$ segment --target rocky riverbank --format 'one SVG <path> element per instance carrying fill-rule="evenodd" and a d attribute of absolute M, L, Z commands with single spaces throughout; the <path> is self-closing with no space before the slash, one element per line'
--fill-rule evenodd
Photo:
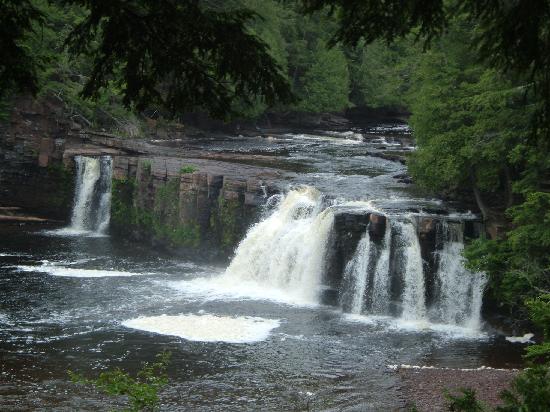
<path fill-rule="evenodd" d="M 409 409 L 424 412 L 449 411 L 449 402 L 445 397 L 446 392 L 455 395 L 460 395 L 460 390 L 464 388 L 470 388 L 475 390 L 477 399 L 488 406 L 495 407 L 501 404 L 500 393 L 504 390 L 509 388 L 512 381 L 520 371 L 516 369 L 495 369 L 489 368 L 469 369 L 406 367 L 407 366 L 394 367 L 402 383 L 401 387 Z"/>

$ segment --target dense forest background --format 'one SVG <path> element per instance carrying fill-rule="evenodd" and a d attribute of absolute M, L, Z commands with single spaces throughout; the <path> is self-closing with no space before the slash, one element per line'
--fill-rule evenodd
<path fill-rule="evenodd" d="M 267 45 L 269 54 L 278 65 L 295 98 L 284 103 L 272 104 L 260 96 L 232 100 L 226 119 L 258 118 L 269 112 L 299 112 L 314 113 L 341 112 L 352 107 L 386 108 L 412 113 L 409 120 L 419 149 L 408 159 L 409 170 L 417 184 L 430 192 L 452 196 L 469 196 L 475 200 L 486 222 L 490 237 L 471 242 L 466 252 L 469 266 L 476 271 L 486 271 L 490 277 L 488 295 L 491 301 L 509 314 L 511 319 L 523 321 L 531 317 L 548 335 L 550 304 L 550 129 L 541 118 L 546 102 L 529 70 L 502 70 L 489 59 L 481 57 L 475 40 L 487 27 L 463 13 L 455 13 L 437 36 L 431 36 L 428 43 L 417 40 L 422 33 L 414 29 L 385 40 L 383 35 L 371 41 L 334 42 L 334 35 L 340 28 L 338 19 L 322 11 L 304 14 L 301 2 L 266 0 L 204 0 L 201 7 L 220 10 L 250 9 L 257 14 L 247 21 L 247 29 Z M 170 111 L 153 101 L 147 107 L 138 109 L 132 102 L 125 101 L 120 82 L 106 80 L 93 100 L 82 98 L 81 91 L 93 72 L 94 56 L 86 53 L 68 53 L 65 41 L 69 34 L 88 15 L 88 11 L 76 2 L 31 0 L 45 17 L 19 40 L 38 67 L 37 93 L 39 97 L 55 98 L 63 103 L 68 114 L 89 127 L 104 128 L 129 137 L 141 137 L 148 117 L 160 121 L 177 121 L 181 113 Z M 5 118 L 9 112 L 11 95 L 4 93 L 0 112 Z M 96 32 L 88 41 L 93 45 L 99 38 Z M 550 353 L 549 342 L 541 353 Z"/>
<path fill-rule="evenodd" d="M 388 46 L 379 41 L 365 49 L 364 44 L 356 47 L 327 46 L 337 27 L 336 21 L 320 13 L 310 16 L 300 14 L 298 2 L 284 4 L 275 0 L 251 0 L 217 1 L 204 1 L 206 7 L 217 9 L 236 9 L 244 7 L 258 14 L 249 24 L 249 30 L 269 45 L 269 52 L 280 66 L 296 98 L 292 104 L 269 106 L 259 97 L 251 105 L 236 101 L 226 119 L 258 118 L 267 111 L 292 111 L 314 113 L 341 112 L 353 106 L 376 108 L 382 107 L 403 110 L 407 109 L 412 74 L 418 64 L 420 47 L 407 39 Z M 65 40 L 69 34 L 86 15 L 85 9 L 75 5 L 68 5 L 60 1 L 32 0 L 47 18 L 26 41 L 26 46 L 35 60 L 44 68 L 39 73 L 39 95 L 52 94 L 63 100 L 68 108 L 81 115 L 93 125 L 118 129 L 122 132 L 137 134 L 137 130 L 131 130 L 140 126 L 137 112 L 123 108 L 120 90 L 112 83 L 103 89 L 98 99 L 94 101 L 81 98 L 79 94 L 92 69 L 93 58 L 84 56 L 75 59 L 66 51 Z M 161 107 L 148 107 L 144 114 L 149 116 L 157 110 L 170 117 Z"/>

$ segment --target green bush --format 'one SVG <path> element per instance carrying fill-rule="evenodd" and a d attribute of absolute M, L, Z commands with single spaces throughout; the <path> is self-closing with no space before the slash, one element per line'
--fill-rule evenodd
<path fill-rule="evenodd" d="M 190 165 L 185 165 L 180 169 L 180 173 L 183 174 L 189 174 L 194 172 L 198 169 L 194 166 Z"/>
<path fill-rule="evenodd" d="M 458 412 L 482 412 L 487 410 L 481 402 L 477 400 L 475 390 L 466 388 L 460 389 L 461 395 L 453 395 L 446 391 L 445 396 L 449 403 L 448 407 L 449 411 Z"/>
<path fill-rule="evenodd" d="M 546 412 L 550 410 L 550 367 L 547 365 L 537 365 L 524 370 L 523 372 L 519 374 L 512 384 L 511 390 L 506 390 L 500 395 L 504 402 L 503 406 L 497 407 L 497 412 Z"/>
<path fill-rule="evenodd" d="M 137 373 L 136 377 L 132 377 L 129 373 L 123 371 L 119 368 L 101 373 L 97 379 L 89 379 L 70 371 L 68 372 L 70 377 L 73 382 L 93 386 L 105 393 L 112 396 L 119 396 L 123 395 L 128 397 L 129 407 L 127 410 L 132 412 L 143 411 L 151 411 L 158 410 L 159 400 L 158 392 L 168 383 L 166 370 L 170 357 L 170 352 L 163 352 L 157 355 L 157 361 L 153 363 L 145 363 L 142 369 Z"/>
<path fill-rule="evenodd" d="M 142 164 L 143 169 L 145 173 L 150 174 L 151 172 L 152 165 L 150 160 L 144 160 Z"/>

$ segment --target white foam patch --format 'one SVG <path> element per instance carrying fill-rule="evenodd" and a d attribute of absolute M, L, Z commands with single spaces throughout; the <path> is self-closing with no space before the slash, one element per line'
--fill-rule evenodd
<path fill-rule="evenodd" d="M 346 313 L 342 316 L 344 320 L 349 322 L 366 324 L 368 325 L 372 325 L 377 323 L 386 321 L 390 321 L 392 318 L 388 316 L 374 315 L 364 315 L 356 314 Z"/>
<path fill-rule="evenodd" d="M 426 320 L 405 320 L 401 318 L 393 319 L 389 322 L 389 328 L 400 331 L 409 332 L 434 332 L 446 337 L 461 339 L 485 339 L 489 336 L 484 332 L 474 328 L 470 328 L 463 326 L 444 324 L 432 323 Z"/>
<path fill-rule="evenodd" d="M 0 252 L 0 257 L 26 257 L 30 256 L 28 254 L 20 253 L 8 253 L 2 252 L 1 254 Z"/>
<path fill-rule="evenodd" d="M 122 325 L 129 328 L 165 335 L 176 336 L 192 341 L 239 343 L 249 343 L 258 342 L 267 339 L 271 331 L 280 325 L 280 320 L 268 319 L 256 317 L 233 317 L 204 314 L 187 314 L 171 316 L 164 315 L 149 317 L 141 317 L 124 321 Z"/>
<path fill-rule="evenodd" d="M 304 134 L 286 134 L 285 136 L 292 138 L 293 140 L 320 141 L 328 142 L 336 144 L 351 145 L 357 145 L 363 143 L 363 136 L 359 134 L 350 135 L 346 136 L 352 138 L 337 137 L 327 136 L 323 136 Z"/>
<path fill-rule="evenodd" d="M 149 275 L 151 273 L 140 273 L 123 271 L 92 269 L 85 269 L 69 268 L 52 264 L 45 264 L 38 266 L 22 265 L 14 266 L 19 270 L 25 272 L 40 272 L 47 273 L 53 276 L 65 277 L 86 278 L 119 277 L 125 277 Z"/>
<path fill-rule="evenodd" d="M 529 343 L 533 343 L 532 337 L 536 336 L 532 333 L 526 333 L 525 335 L 517 337 L 515 336 L 506 337 L 505 339 L 509 342 L 514 343 L 523 343 L 521 344 Z"/>
<path fill-rule="evenodd" d="M 265 287 L 253 281 L 243 281 L 239 283 L 233 282 L 222 276 L 217 277 L 199 278 L 187 281 L 169 281 L 166 285 L 180 292 L 186 298 L 192 300 L 206 301 L 223 300 L 263 300 L 295 306 L 308 307 L 315 307 L 319 306 L 318 302 L 311 301 L 303 298 L 299 293 L 293 294 L 287 290 L 275 288 Z"/>
<path fill-rule="evenodd" d="M 109 237 L 109 235 L 102 233 L 87 230 L 83 230 L 68 228 L 61 228 L 63 229 L 49 230 L 45 230 L 39 233 L 48 236 L 71 237 L 87 237 L 96 238 Z"/>

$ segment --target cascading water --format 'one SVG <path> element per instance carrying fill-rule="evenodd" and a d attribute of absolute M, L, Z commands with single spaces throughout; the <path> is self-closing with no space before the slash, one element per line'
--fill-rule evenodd
<path fill-rule="evenodd" d="M 402 318 L 409 320 L 417 320 L 424 319 L 426 314 L 425 299 L 425 286 L 423 270 L 423 266 L 420 246 L 415 226 L 409 222 L 405 222 L 401 224 L 401 240 L 403 249 L 404 267 L 404 286 L 402 300 Z"/>
<path fill-rule="evenodd" d="M 369 264 L 372 259 L 373 249 L 371 246 L 372 243 L 367 230 L 359 242 L 355 253 L 353 257 L 347 264 L 344 271 L 343 283 L 341 297 L 341 301 L 350 300 L 350 312 L 353 314 L 360 314 L 363 309 L 365 298 L 365 293 L 369 285 Z"/>
<path fill-rule="evenodd" d="M 391 236 L 391 224 L 387 221 L 382 247 L 375 270 L 373 282 L 372 300 L 371 307 L 372 313 L 379 314 L 388 314 L 390 305 L 390 288 L 391 284 L 390 279 L 390 258 Z"/>
<path fill-rule="evenodd" d="M 357 246 L 354 254 L 344 267 L 339 289 L 340 304 L 345 311 L 356 315 L 367 314 L 399 316 L 407 325 L 425 325 L 436 323 L 478 330 L 480 323 L 479 315 L 485 279 L 482 275 L 472 275 L 464 267 L 461 252 L 463 248 L 462 227 L 455 225 L 439 225 L 445 228 L 440 236 L 441 242 L 437 252 L 437 269 L 433 272 L 434 282 L 426 282 L 432 273 L 425 273 L 422 251 L 415 217 L 404 215 L 385 217 L 385 230 L 381 238 L 367 227 Z M 327 250 L 331 241 L 335 216 L 334 208 L 327 205 L 319 191 L 311 187 L 306 186 L 291 190 L 285 195 L 276 195 L 267 200 L 268 209 L 261 221 L 251 228 L 236 250 L 234 258 L 224 273 L 213 280 L 212 286 L 226 290 L 238 288 L 243 296 L 258 296 L 302 304 L 318 303 L 329 264 Z M 428 303 L 427 296 L 434 296 Z"/>
<path fill-rule="evenodd" d="M 295 301 L 302 303 L 317 303 L 322 278 L 325 267 L 325 257 L 334 217 L 331 209 L 325 207 L 321 193 L 312 187 L 302 187 L 290 191 L 280 202 L 272 214 L 252 227 L 238 247 L 234 258 L 223 276 L 223 280 L 232 284 L 251 283 L 259 286 L 281 290 Z"/>
<path fill-rule="evenodd" d="M 111 193 L 112 165 L 112 159 L 106 155 L 99 158 L 95 158 L 83 156 L 75 156 L 76 170 L 76 184 L 72 218 L 71 225 L 68 229 L 75 232 L 93 232 L 99 234 L 103 234 L 107 230 L 110 219 Z"/>
<path fill-rule="evenodd" d="M 402 216 L 392 221 L 387 220 L 384 237 L 381 242 L 371 240 L 368 229 L 359 242 L 355 253 L 345 267 L 340 296 L 342 307 L 353 314 L 365 314 L 389 315 L 392 296 L 392 283 L 397 282 L 401 318 L 406 321 L 415 321 L 439 323 L 463 327 L 474 330 L 480 329 L 480 313 L 486 277 L 482 274 L 472 274 L 464 266 L 464 260 L 461 254 L 464 247 L 463 240 L 463 226 L 458 223 L 447 223 L 443 221 L 440 225 L 440 247 L 437 253 L 437 269 L 434 275 L 434 300 L 428 309 L 426 299 L 426 283 L 420 244 L 414 220 Z"/>
<path fill-rule="evenodd" d="M 438 297 L 435 307 L 435 315 L 442 323 L 453 324 L 475 328 L 479 327 L 480 321 L 481 298 L 486 281 L 486 277 L 482 274 L 473 274 L 464 267 L 464 260 L 461 254 L 464 248 L 463 237 L 463 229 L 461 223 L 448 223 L 444 222 L 441 229 L 444 242 L 442 249 L 438 253 L 439 265 L 436 278 L 438 293 Z"/>

